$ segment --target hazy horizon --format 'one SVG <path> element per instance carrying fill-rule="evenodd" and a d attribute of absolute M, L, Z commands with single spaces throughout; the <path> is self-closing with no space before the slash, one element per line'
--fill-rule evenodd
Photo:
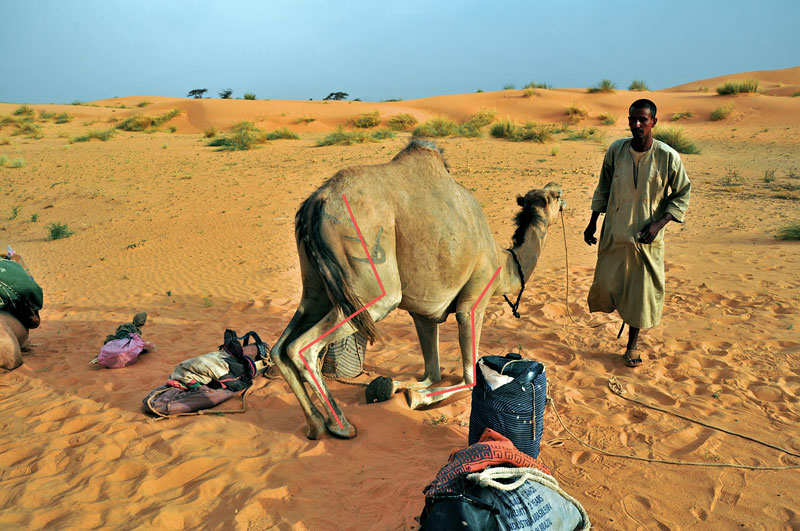
<path fill-rule="evenodd" d="M 208 98 L 229 87 L 235 99 L 252 92 L 259 99 L 318 100 L 337 90 L 366 101 L 417 98 L 495 90 L 539 81 L 557 88 L 587 88 L 608 77 L 622 90 L 637 78 L 656 90 L 712 77 L 744 72 L 787 68 L 800 65 L 800 49 L 794 27 L 800 18 L 800 2 L 781 0 L 758 5 L 741 0 L 697 2 L 682 0 L 645 8 L 631 1 L 496 2 L 490 9 L 478 1 L 405 2 L 383 6 L 361 0 L 340 5 L 318 1 L 235 1 L 225 4 L 206 1 L 136 2 L 90 0 L 69 2 L 0 0 L 0 10 L 6 23 L 0 41 L 4 54 L 0 101 L 14 103 L 66 103 L 126 96 L 186 97 L 189 90 L 206 88 Z"/>

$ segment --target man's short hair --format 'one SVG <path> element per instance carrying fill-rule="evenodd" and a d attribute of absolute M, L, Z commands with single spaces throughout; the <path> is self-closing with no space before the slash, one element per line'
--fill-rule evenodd
<path fill-rule="evenodd" d="M 657 110 L 655 103 L 648 99 L 639 99 L 632 103 L 628 111 L 635 109 L 643 109 L 647 108 L 650 110 L 651 118 L 656 118 Z"/>

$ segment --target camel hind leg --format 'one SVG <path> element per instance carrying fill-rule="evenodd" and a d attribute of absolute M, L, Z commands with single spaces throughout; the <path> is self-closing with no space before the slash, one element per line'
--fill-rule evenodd
<path fill-rule="evenodd" d="M 320 371 L 318 361 L 319 355 L 327 345 L 344 339 L 356 331 L 355 327 L 349 322 L 344 322 L 344 316 L 339 308 L 331 310 L 320 320 L 314 324 L 287 345 L 286 354 L 294 371 L 313 391 L 322 405 L 328 418 L 324 423 L 324 427 L 327 431 L 340 438 L 355 438 L 356 430 L 349 422 L 329 390 L 326 382 Z M 318 411 L 311 402 L 303 386 L 303 397 L 298 395 L 305 412 L 307 406 L 319 415 Z M 318 435 L 320 417 L 313 416 L 314 424 L 309 423 L 309 439 L 311 434 Z M 297 380 L 301 387 L 303 382 Z M 304 405 L 304 399 L 309 402 Z"/>
<path fill-rule="evenodd" d="M 286 329 L 272 349 L 272 359 L 296 396 L 305 417 L 308 427 L 307 438 L 316 440 L 325 432 L 325 418 L 313 404 L 303 384 L 303 379 L 297 367 L 287 353 L 286 345 L 292 343 L 319 320 L 320 315 L 312 315 L 303 309 L 302 305 L 295 313 Z"/>

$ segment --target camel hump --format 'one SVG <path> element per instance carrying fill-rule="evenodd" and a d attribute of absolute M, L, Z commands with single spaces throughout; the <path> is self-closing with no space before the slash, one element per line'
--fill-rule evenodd
<path fill-rule="evenodd" d="M 333 304 L 342 310 L 345 316 L 350 316 L 365 306 L 350 285 L 345 271 L 333 250 L 324 237 L 323 224 L 326 218 L 325 205 L 326 201 L 319 190 L 303 202 L 297 213 L 295 223 L 296 237 L 298 245 L 302 245 L 306 256 L 314 269 L 319 275 L 324 284 Z M 373 343 L 378 337 L 378 331 L 374 320 L 368 311 L 362 311 L 353 317 L 352 324 L 368 339 Z"/>

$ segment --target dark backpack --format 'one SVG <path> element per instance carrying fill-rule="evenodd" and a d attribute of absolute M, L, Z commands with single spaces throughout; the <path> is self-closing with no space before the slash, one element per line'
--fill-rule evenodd
<path fill-rule="evenodd" d="M 224 358 L 230 369 L 229 373 L 221 377 L 219 381 L 213 380 L 207 386 L 213 388 L 224 387 L 232 391 L 238 391 L 250 387 L 257 374 L 255 361 L 244 353 L 243 347 L 248 345 L 251 338 L 255 340 L 257 350 L 256 359 L 267 359 L 268 351 L 266 346 L 255 331 L 251 331 L 239 338 L 234 330 L 226 329 L 224 333 L 224 343 L 218 348 L 225 353 Z"/>

